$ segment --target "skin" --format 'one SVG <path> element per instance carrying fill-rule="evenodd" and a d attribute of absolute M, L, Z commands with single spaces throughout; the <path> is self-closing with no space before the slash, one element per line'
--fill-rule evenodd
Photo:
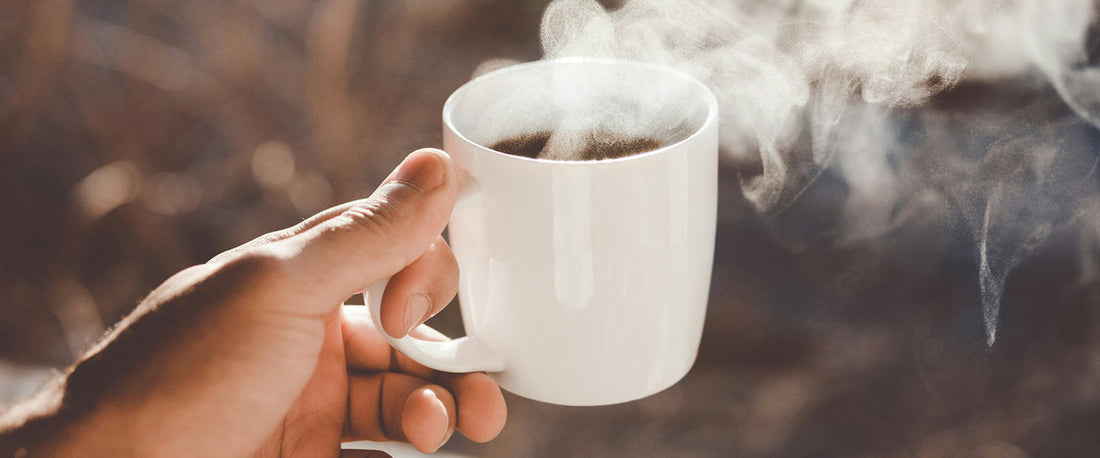
<path fill-rule="evenodd" d="M 485 373 L 447 374 L 425 368 L 390 348 L 362 306 L 341 306 L 344 299 L 378 281 L 393 276 L 383 298 L 381 322 L 388 334 L 399 338 L 440 310 L 457 294 L 457 263 L 441 235 L 457 194 L 457 176 L 449 155 L 439 150 L 425 149 L 412 153 L 369 198 L 329 209 L 292 228 L 270 233 L 173 276 L 152 292 L 139 306 L 62 376 L 34 399 L 9 411 L 0 422 L 0 456 L 202 456 L 208 457 L 275 456 L 340 456 L 340 441 L 365 439 L 406 441 L 425 453 L 435 451 L 457 430 L 473 441 L 488 441 L 499 433 L 506 420 L 506 407 L 499 388 Z M 447 339 L 423 325 L 412 333 L 424 339 Z M 343 456 L 365 456 L 351 451 Z"/>

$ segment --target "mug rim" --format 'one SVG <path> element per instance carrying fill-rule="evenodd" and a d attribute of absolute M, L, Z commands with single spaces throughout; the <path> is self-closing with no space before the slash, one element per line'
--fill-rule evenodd
<path fill-rule="evenodd" d="M 553 59 L 524 62 L 511 65 L 485 73 L 467 82 L 451 93 L 444 104 L 442 114 L 444 127 L 469 145 L 475 146 L 478 150 L 511 160 L 567 166 L 595 166 L 637 160 L 663 154 L 695 139 L 718 121 L 718 104 L 715 96 L 709 87 L 689 73 L 669 66 L 640 61 L 614 58 L 580 57 L 566 57 Z M 471 88 L 487 80 L 501 75 L 533 67 L 585 63 L 627 65 L 642 67 L 664 72 L 684 80 L 700 89 L 707 108 L 707 114 L 701 125 L 686 137 L 676 142 L 653 150 L 618 158 L 594 160 L 560 160 L 533 158 L 508 154 L 490 148 L 472 140 L 456 128 L 453 121 L 453 113 L 460 97 Z"/>

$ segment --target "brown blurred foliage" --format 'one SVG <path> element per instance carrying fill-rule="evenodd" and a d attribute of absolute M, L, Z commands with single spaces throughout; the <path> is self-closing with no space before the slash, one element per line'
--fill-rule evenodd
<path fill-rule="evenodd" d="M 334 203 L 364 196 L 409 150 L 440 144 L 439 112 L 448 93 L 467 80 L 479 63 L 491 58 L 537 59 L 537 25 L 542 6 L 539 2 L 299 0 L 181 1 L 153 0 L 114 1 L 13 0 L 0 7 L 0 235 L 0 357 L 63 366 L 140 300 L 141 296 L 172 273 L 265 232 L 289 225 Z"/>

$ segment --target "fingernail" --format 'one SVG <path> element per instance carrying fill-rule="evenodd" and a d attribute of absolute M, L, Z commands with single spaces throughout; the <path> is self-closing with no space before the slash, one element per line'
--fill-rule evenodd
<path fill-rule="evenodd" d="M 436 448 L 437 450 L 447 443 L 452 436 L 454 432 L 450 427 L 449 422 L 450 420 L 445 413 L 444 418 L 448 423 L 445 427 L 445 435 Z M 446 409 L 444 407 L 443 411 L 446 413 Z"/>
<path fill-rule="evenodd" d="M 434 449 L 437 450 L 443 446 L 450 439 L 451 432 L 449 427 L 450 423 L 445 405 L 433 392 L 432 394 L 434 402 L 433 403 L 439 414 L 434 416 L 438 422 L 435 428 L 438 432 L 438 437 L 443 437 Z"/>
<path fill-rule="evenodd" d="M 419 325 L 422 321 L 426 321 L 430 312 L 431 304 L 428 295 L 418 293 L 411 296 L 407 299 L 405 310 L 405 319 L 406 333 L 410 332 Z"/>
<path fill-rule="evenodd" d="M 395 172 L 393 179 L 413 186 L 423 191 L 430 191 L 442 185 L 446 179 L 446 166 L 444 158 L 438 153 L 431 151 L 417 151 L 405 159 Z"/>
<path fill-rule="evenodd" d="M 414 444 L 420 452 L 429 453 L 437 451 L 450 437 L 451 422 L 446 406 L 433 390 L 425 387 L 417 390 L 410 394 L 406 401 L 406 405 L 402 417 L 402 429 L 410 443 Z"/>

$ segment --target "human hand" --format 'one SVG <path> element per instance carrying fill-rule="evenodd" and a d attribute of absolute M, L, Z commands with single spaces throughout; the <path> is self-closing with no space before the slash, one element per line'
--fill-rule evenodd
<path fill-rule="evenodd" d="M 365 307 L 340 307 L 344 299 L 392 275 L 383 299 L 381 320 L 387 332 L 399 338 L 444 307 L 456 295 L 458 266 L 441 235 L 456 199 L 457 177 L 449 156 L 439 150 L 422 150 L 412 153 L 369 198 L 329 209 L 294 227 L 266 235 L 177 274 L 160 286 L 68 372 L 52 400 L 46 395 L 23 423 L 0 435 L 0 453 L 10 444 L 55 455 L 132 456 L 337 456 L 341 440 L 406 440 L 424 453 L 438 449 L 456 429 L 475 442 L 495 438 L 505 423 L 506 409 L 499 387 L 484 373 L 446 374 L 425 368 L 392 349 L 367 317 Z M 424 339 L 446 339 L 442 335 L 422 326 L 413 333 Z"/>

